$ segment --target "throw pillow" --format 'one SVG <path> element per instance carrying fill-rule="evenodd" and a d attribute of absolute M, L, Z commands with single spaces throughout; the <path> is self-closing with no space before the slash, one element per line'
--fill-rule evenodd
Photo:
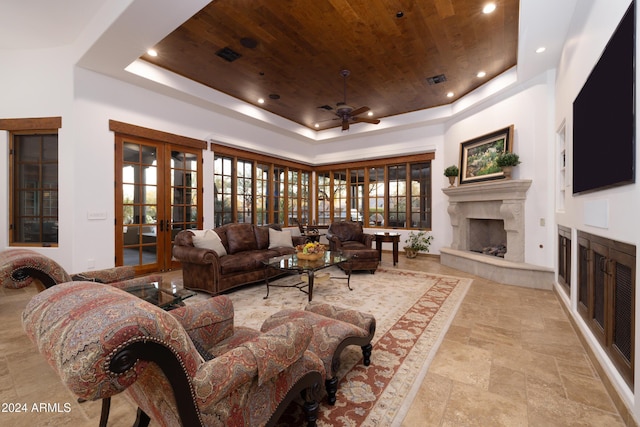
<path fill-rule="evenodd" d="M 198 248 L 202 248 L 212 250 L 218 254 L 218 256 L 223 256 L 227 255 L 226 250 L 220 238 L 215 231 L 211 230 L 207 230 L 203 235 L 194 235 L 192 239 L 194 246 Z"/>
<path fill-rule="evenodd" d="M 293 247 L 293 244 L 290 230 L 286 230 L 280 231 L 269 228 L 269 249 L 279 247 Z"/>

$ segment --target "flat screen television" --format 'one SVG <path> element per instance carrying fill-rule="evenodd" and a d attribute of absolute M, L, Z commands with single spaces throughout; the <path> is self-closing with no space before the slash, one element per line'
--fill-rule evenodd
<path fill-rule="evenodd" d="M 580 194 L 635 182 L 635 1 L 633 1 L 607 44 L 603 53 L 573 103 L 573 194 Z"/>

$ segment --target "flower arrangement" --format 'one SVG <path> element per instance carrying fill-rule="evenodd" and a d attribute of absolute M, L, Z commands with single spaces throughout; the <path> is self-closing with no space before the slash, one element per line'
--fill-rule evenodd
<path fill-rule="evenodd" d="M 317 242 L 309 242 L 303 245 L 297 245 L 296 247 L 296 251 L 301 253 L 308 254 L 322 253 L 326 250 L 324 245 Z"/>

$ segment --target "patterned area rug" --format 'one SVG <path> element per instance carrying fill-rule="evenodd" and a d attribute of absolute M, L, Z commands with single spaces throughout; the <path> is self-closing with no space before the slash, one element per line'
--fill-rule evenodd
<path fill-rule="evenodd" d="M 332 407 L 322 402 L 320 407 L 318 426 L 385 426 L 400 425 L 422 381 L 435 352 L 471 283 L 468 279 L 395 269 L 379 268 L 373 276 L 366 271 L 352 274 L 349 291 L 343 271 L 335 267 L 317 273 L 312 300 L 350 308 L 373 314 L 377 324 L 370 367 L 363 366 L 361 349 L 356 346 L 349 347 L 342 353 L 336 406 Z M 303 309 L 307 302 L 307 295 L 294 287 L 270 287 L 269 297 L 265 300 L 266 286 L 260 283 L 229 294 L 234 303 L 236 324 L 259 329 L 263 321 L 273 313 L 286 308 Z M 292 285 L 299 281 L 299 276 L 288 276 L 273 283 L 280 285 Z M 330 273 L 330 277 L 321 277 L 321 273 Z M 199 296 L 186 301 L 195 301 Z"/>

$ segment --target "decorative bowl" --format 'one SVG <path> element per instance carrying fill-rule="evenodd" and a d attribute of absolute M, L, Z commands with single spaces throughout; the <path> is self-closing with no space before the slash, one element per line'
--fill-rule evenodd
<path fill-rule="evenodd" d="M 324 257 L 324 250 L 323 252 L 309 253 L 297 252 L 297 258 L 300 260 L 318 260 Z"/>

